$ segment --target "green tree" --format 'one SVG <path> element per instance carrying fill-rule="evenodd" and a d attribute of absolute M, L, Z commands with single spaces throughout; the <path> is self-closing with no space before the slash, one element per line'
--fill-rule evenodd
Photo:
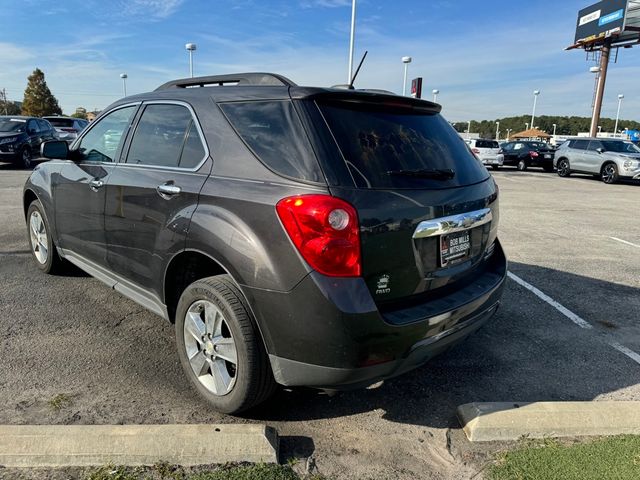
<path fill-rule="evenodd" d="M 15 102 L 6 100 L 0 99 L 0 115 L 21 115 L 21 109 Z"/>
<path fill-rule="evenodd" d="M 32 74 L 28 78 L 28 84 L 25 90 L 22 108 L 22 114 L 25 115 L 39 117 L 49 115 L 60 115 L 62 112 L 57 100 L 48 87 L 45 80 L 45 75 L 40 69 L 36 68 Z"/>

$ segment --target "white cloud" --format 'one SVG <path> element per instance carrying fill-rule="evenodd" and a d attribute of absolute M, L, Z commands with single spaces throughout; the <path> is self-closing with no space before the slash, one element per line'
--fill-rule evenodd
<path fill-rule="evenodd" d="M 177 11 L 183 2 L 185 0 L 128 0 L 122 3 L 124 16 L 138 16 L 147 15 L 154 18 L 162 19 L 167 18 Z"/>
<path fill-rule="evenodd" d="M 351 6 L 352 4 L 352 0 L 304 0 L 299 4 L 304 8 L 309 8 L 320 7 L 331 8 Z"/>

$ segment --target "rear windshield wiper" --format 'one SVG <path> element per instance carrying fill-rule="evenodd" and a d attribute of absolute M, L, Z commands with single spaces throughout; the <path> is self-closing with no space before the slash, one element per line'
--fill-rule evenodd
<path fill-rule="evenodd" d="M 419 170 L 408 170 L 386 171 L 387 175 L 394 176 L 403 176 L 410 177 L 431 179 L 444 181 L 453 179 L 455 176 L 455 171 L 448 169 L 435 169 L 431 170 L 427 169 L 423 169 Z"/>

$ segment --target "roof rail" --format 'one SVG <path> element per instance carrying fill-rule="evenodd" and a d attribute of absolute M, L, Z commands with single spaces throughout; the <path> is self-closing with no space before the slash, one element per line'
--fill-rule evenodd
<path fill-rule="evenodd" d="M 181 79 L 168 82 L 159 87 L 154 91 L 159 91 L 174 88 L 188 88 L 218 86 L 222 86 L 230 84 L 241 86 L 289 86 L 287 87 L 297 86 L 294 82 L 283 76 L 271 73 L 259 73 L 253 72 L 251 73 L 243 73 L 200 77 Z"/>

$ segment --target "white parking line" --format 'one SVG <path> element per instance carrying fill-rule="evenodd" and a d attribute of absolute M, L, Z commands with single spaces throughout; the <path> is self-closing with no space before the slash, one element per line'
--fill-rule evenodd
<path fill-rule="evenodd" d="M 561 304 L 542 292 L 537 288 L 525 281 L 511 272 L 508 272 L 508 277 L 523 287 L 535 294 L 536 296 L 552 306 L 577 325 L 584 329 L 593 329 L 593 326 L 588 322 L 576 314 L 572 312 Z M 609 339 L 606 343 L 640 365 L 640 354 L 639 354 L 615 341 Z"/>
<path fill-rule="evenodd" d="M 631 246 L 638 248 L 640 248 L 640 245 L 635 244 L 618 238 L 616 237 L 608 237 L 611 239 L 618 242 Z"/>
<path fill-rule="evenodd" d="M 572 312 L 562 305 L 532 285 L 522 279 L 511 272 L 508 272 L 508 276 L 517 283 L 530 291 L 547 303 L 555 308 L 561 313 L 580 327 L 586 329 L 593 329 L 592 325 L 577 315 Z"/>

